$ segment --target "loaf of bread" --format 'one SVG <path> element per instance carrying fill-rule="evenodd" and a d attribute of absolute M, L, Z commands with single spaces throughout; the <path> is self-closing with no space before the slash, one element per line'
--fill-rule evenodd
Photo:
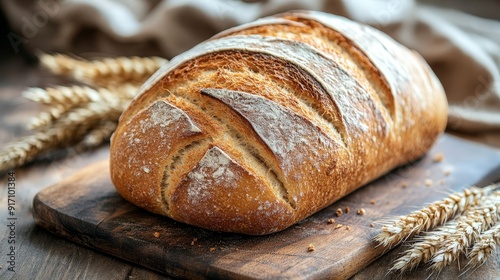
<path fill-rule="evenodd" d="M 174 58 L 151 77 L 143 86 L 140 93 L 123 113 L 112 139 L 110 165 L 112 180 L 119 193 L 127 200 L 152 212 L 164 215 L 178 221 L 212 230 L 258 235 L 280 231 L 300 221 L 396 167 L 416 159 L 425 154 L 445 128 L 447 115 L 447 101 L 440 83 L 424 60 L 416 53 L 402 46 L 377 30 L 340 17 L 322 13 L 305 11 L 281 14 L 225 31 Z"/>

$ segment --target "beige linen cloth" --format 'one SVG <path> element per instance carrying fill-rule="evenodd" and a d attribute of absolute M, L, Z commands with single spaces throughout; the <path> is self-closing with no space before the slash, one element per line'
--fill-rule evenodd
<path fill-rule="evenodd" d="M 478 17 L 454 10 L 426 6 L 412 0 L 314 1 L 282 0 L 120 0 L 56 0 L 22 1 L 0 0 L 1 5 L 13 29 L 9 39 L 15 49 L 21 45 L 33 50 L 69 52 L 84 56 L 121 55 L 157 55 L 170 58 L 190 48 L 218 32 L 233 26 L 252 21 L 260 17 L 295 9 L 318 10 L 340 15 L 371 25 L 385 32 L 403 44 L 421 53 L 431 66 L 443 84 L 450 104 L 448 129 L 455 131 L 478 134 L 488 132 L 492 144 L 500 146 L 500 21 Z"/>

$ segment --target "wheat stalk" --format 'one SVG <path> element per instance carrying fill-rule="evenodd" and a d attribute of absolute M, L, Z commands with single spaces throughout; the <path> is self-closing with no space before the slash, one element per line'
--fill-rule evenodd
<path fill-rule="evenodd" d="M 70 112 L 62 118 L 53 123 L 52 126 L 28 136 L 22 138 L 13 143 L 7 144 L 0 153 L 0 173 L 19 166 L 31 161 L 44 152 L 53 149 L 67 147 L 80 139 L 90 130 L 103 119 L 117 120 L 126 105 L 122 103 L 107 104 L 98 102 L 91 102 L 80 108 L 77 108 Z"/>
<path fill-rule="evenodd" d="M 473 207 L 469 207 L 463 215 L 458 217 L 456 221 L 448 223 L 435 229 L 434 231 L 426 232 L 422 235 L 417 237 L 411 247 L 403 253 L 403 255 L 396 260 L 390 270 L 403 272 L 407 270 L 412 270 L 422 263 L 427 262 L 437 255 L 440 251 L 444 253 L 446 247 L 448 250 L 457 249 L 451 253 L 459 256 L 458 249 L 463 250 L 467 245 L 465 241 L 460 243 L 463 247 L 457 247 L 458 245 L 452 242 L 464 237 L 464 231 L 466 237 L 470 237 L 466 234 L 474 234 L 471 230 L 478 229 L 482 231 L 493 224 L 498 218 L 497 212 L 498 200 L 500 193 L 498 191 L 477 199 Z M 487 192 L 496 188 L 496 185 L 489 185 Z M 466 241 L 473 242 L 467 239 Z"/>
<path fill-rule="evenodd" d="M 468 265 L 474 267 L 480 266 L 480 265 L 484 264 L 488 257 L 492 255 L 492 254 L 500 243 L 500 225 L 497 225 L 480 235 L 476 242 L 472 248 L 467 255 L 469 261 Z"/>
<path fill-rule="evenodd" d="M 456 221 L 450 222 L 430 232 L 425 232 L 425 235 L 416 237 L 414 244 L 399 258 L 394 263 L 390 270 L 403 272 L 407 270 L 411 270 L 419 265 L 432 259 L 436 263 L 436 268 L 442 268 L 457 257 L 467 247 L 474 241 L 475 235 L 487 229 L 497 221 L 497 210 L 498 204 L 491 205 L 496 202 L 497 195 L 493 194 L 478 201 L 475 207 L 466 211 L 463 215 L 458 217 Z"/>
<path fill-rule="evenodd" d="M 29 125 L 29 129 L 37 129 L 49 126 L 54 121 L 58 119 L 71 109 L 90 102 L 103 102 L 107 103 L 118 102 L 130 102 L 139 90 L 137 86 L 130 84 L 122 84 L 124 85 L 107 88 L 100 88 L 94 89 L 86 86 L 56 87 L 43 89 L 39 88 L 32 88 L 27 90 L 23 93 L 25 97 L 33 101 L 46 104 L 50 106 L 47 112 L 41 112 L 38 116 L 33 119 Z"/>
<path fill-rule="evenodd" d="M 53 73 L 59 75 L 69 75 L 77 68 L 81 67 L 85 67 L 85 61 L 61 54 L 52 54 L 54 55 L 48 54 L 43 53 L 39 55 L 40 64 Z"/>
<path fill-rule="evenodd" d="M 114 84 L 118 84 L 124 82 L 133 82 L 142 83 L 165 63 L 167 60 L 156 57 L 147 57 L 143 58 L 139 57 L 121 57 L 117 58 L 107 58 L 90 62 L 88 67 L 76 69 L 74 74 L 77 79 L 84 81 L 91 81 L 95 84 L 106 85 L 111 83 Z"/>
<path fill-rule="evenodd" d="M 56 87 L 49 87 L 44 89 L 40 88 L 30 88 L 24 91 L 23 94 L 24 97 L 32 101 L 49 105 L 58 105 L 67 106 L 78 105 L 82 103 L 93 101 L 98 101 L 103 99 L 98 92 L 92 88 L 83 86 L 72 86 L 68 87 L 62 86 L 58 86 Z"/>
<path fill-rule="evenodd" d="M 422 236 L 420 236 L 415 240 L 416 242 L 409 249 L 404 252 L 403 256 L 399 257 L 393 264 L 390 271 L 398 271 L 402 272 L 413 269 L 417 267 L 421 264 L 426 262 L 430 260 L 439 249 L 440 246 L 446 238 L 447 239 L 451 234 L 451 229 L 455 226 L 452 224 L 448 224 L 439 228 L 432 232 L 429 232 Z"/>
<path fill-rule="evenodd" d="M 443 200 L 435 202 L 420 210 L 415 211 L 405 216 L 401 216 L 391 223 L 382 227 L 382 231 L 375 238 L 376 241 L 385 247 L 391 247 L 423 231 L 426 231 L 437 226 L 442 225 L 452 218 L 457 214 L 462 213 L 465 209 L 478 203 L 480 199 L 491 192 L 495 186 L 488 186 L 490 187 L 480 188 L 473 187 L 451 195 Z"/>
<path fill-rule="evenodd" d="M 58 145 L 61 140 L 67 138 L 67 133 L 57 128 L 51 128 L 46 131 L 33 134 L 22 138 L 13 143 L 8 144 L 0 153 L 0 174 L 8 170 L 22 165 L 38 156 L 40 152 Z"/>
<path fill-rule="evenodd" d="M 461 216 L 457 222 L 456 229 L 447 239 L 445 239 L 440 248 L 435 254 L 432 259 L 431 269 L 437 270 L 441 270 L 446 266 L 457 259 L 464 252 L 466 248 L 472 245 L 478 238 L 481 233 L 489 228 L 498 220 L 497 205 L 488 205 L 490 206 L 480 207 L 469 212 L 465 216 Z"/>
<path fill-rule="evenodd" d="M 39 56 L 41 64 L 50 71 L 56 74 L 69 76 L 79 81 L 95 86 L 106 87 L 112 85 L 119 85 L 123 83 L 128 83 L 141 84 L 163 65 L 168 60 L 157 57 L 128 57 L 108 58 L 93 60 L 76 59 L 62 54 L 51 55 L 47 54 L 43 54 Z"/>
<path fill-rule="evenodd" d="M 107 88 L 96 88 L 96 89 L 86 86 L 76 86 L 64 87 L 66 86 L 49 87 L 44 89 L 40 88 L 30 88 L 23 92 L 24 97 L 33 101 L 53 106 L 58 105 L 69 107 L 81 105 L 82 103 L 104 101 L 110 102 L 119 99 L 131 99 L 135 96 L 140 87 L 134 84 L 126 83 L 118 86 L 111 86 Z"/>
<path fill-rule="evenodd" d="M 32 130 L 38 129 L 49 126 L 53 121 L 58 119 L 68 111 L 68 108 L 65 107 L 60 105 L 56 105 L 49 108 L 48 107 L 48 111 L 39 113 L 39 115 L 31 119 L 30 123 L 28 124 L 28 128 Z"/>
<path fill-rule="evenodd" d="M 95 128 L 88 132 L 80 142 L 74 147 L 76 151 L 82 151 L 93 148 L 97 147 L 103 143 L 108 142 L 112 134 L 115 130 L 117 126 L 117 122 L 111 121 L 104 121 Z"/>
<path fill-rule="evenodd" d="M 77 145 L 73 148 L 79 151 L 95 147 L 108 140 L 116 128 L 118 117 L 139 91 L 139 86 L 162 65 L 168 61 L 157 57 L 126 57 L 97 59 L 92 61 L 60 54 L 51 55 L 42 53 L 39 57 L 42 65 L 53 73 L 72 77 L 91 86 L 60 86 L 45 88 L 29 88 L 23 94 L 27 99 L 43 104 L 48 107 L 46 111 L 42 112 L 30 123 L 29 128 L 36 131 L 31 135 L 27 136 L 5 146 L 0 153 L 0 172 L 25 164 L 48 150 L 62 148 Z"/>

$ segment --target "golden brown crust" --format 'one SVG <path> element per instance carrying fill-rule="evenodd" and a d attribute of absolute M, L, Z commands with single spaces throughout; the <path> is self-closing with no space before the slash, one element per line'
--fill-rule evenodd
<path fill-rule="evenodd" d="M 139 95 L 122 115 L 111 144 L 111 171 L 113 183 L 124 198 L 150 211 L 165 215 L 179 221 L 214 230 L 260 235 L 281 230 L 314 213 L 397 166 L 423 156 L 446 125 L 447 105 L 441 85 L 422 58 L 375 30 L 338 17 L 315 12 L 284 14 L 226 31 L 175 58 L 146 82 Z"/>

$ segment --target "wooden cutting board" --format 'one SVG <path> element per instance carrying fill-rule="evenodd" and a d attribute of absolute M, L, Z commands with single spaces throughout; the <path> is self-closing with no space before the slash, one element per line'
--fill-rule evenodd
<path fill-rule="evenodd" d="M 481 186 L 500 179 L 500 151 L 459 139 L 445 134 L 424 158 L 394 171 L 364 187 L 316 214 L 284 231 L 266 236 L 256 237 L 213 232 L 182 224 L 161 216 L 149 213 L 123 200 L 115 191 L 110 180 L 107 161 L 93 165 L 56 185 L 42 191 L 34 198 L 34 218 L 39 225 L 56 234 L 78 243 L 172 276 L 186 278 L 263 279 L 290 278 L 303 279 L 332 278 L 348 278 L 383 254 L 385 249 L 377 246 L 371 239 L 379 232 L 380 221 L 389 217 L 408 213 L 425 204 L 442 198 L 447 193 L 460 190 L 474 184 Z M 345 212 L 339 218 L 334 214 L 339 207 Z M 360 207 L 367 211 L 363 216 L 355 214 Z M 441 162 L 434 161 L 439 153 L 444 156 Z M 327 222 L 330 217 L 335 219 L 334 225 Z M 311 243 L 315 247 L 314 251 L 307 250 Z M 345 210 L 346 206 L 350 209 L 348 214 Z"/>

